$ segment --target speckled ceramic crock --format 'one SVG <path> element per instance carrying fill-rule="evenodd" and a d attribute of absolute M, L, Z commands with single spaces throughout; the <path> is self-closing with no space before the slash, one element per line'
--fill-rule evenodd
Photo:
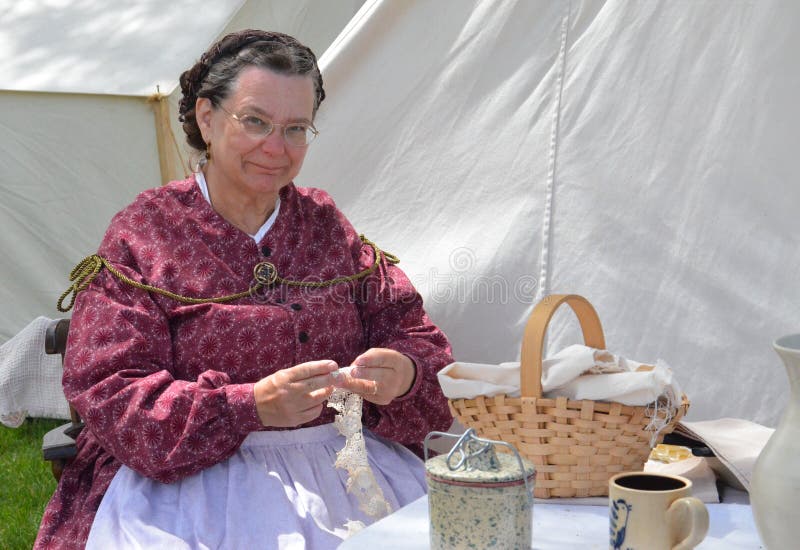
<path fill-rule="evenodd" d="M 522 463 L 525 470 L 524 478 L 517 457 L 500 453 L 496 458 L 500 468 L 487 470 L 459 468 L 453 471 L 448 465 L 446 456 L 437 456 L 426 461 L 430 526 L 431 550 L 490 549 L 531 549 L 532 531 L 532 493 L 535 474 L 533 464 L 522 458 Z M 528 481 L 530 493 L 526 491 L 525 477 Z"/>

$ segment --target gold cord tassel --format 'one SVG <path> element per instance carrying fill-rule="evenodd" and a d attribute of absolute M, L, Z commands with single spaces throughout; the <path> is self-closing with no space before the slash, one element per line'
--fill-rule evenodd
<path fill-rule="evenodd" d="M 97 255 L 91 255 L 80 261 L 72 270 L 70 274 L 70 279 L 73 283 L 59 298 L 57 304 L 57 309 L 61 312 L 68 312 L 73 306 L 78 293 L 88 287 L 88 286 L 103 267 L 104 263 L 104 259 Z M 64 299 L 71 294 L 71 298 L 68 305 L 64 308 L 63 303 Z"/>

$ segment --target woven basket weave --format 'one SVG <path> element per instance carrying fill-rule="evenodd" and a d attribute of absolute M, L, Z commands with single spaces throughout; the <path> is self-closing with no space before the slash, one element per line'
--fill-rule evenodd
<path fill-rule="evenodd" d="M 542 353 L 547 327 L 556 309 L 566 302 L 578 317 L 586 346 L 605 350 L 603 330 L 596 312 L 586 299 L 577 295 L 549 295 L 536 305 L 526 325 L 521 354 L 521 397 L 509 397 L 504 394 L 491 397 L 480 396 L 474 399 L 453 399 L 449 401 L 451 412 L 464 426 L 474 428 L 480 437 L 504 441 L 515 446 L 520 453 L 534 463 L 537 470 L 534 494 L 537 498 L 604 496 L 608 494 L 608 480 L 613 474 L 625 471 L 641 471 L 649 455 L 652 432 L 646 428 L 652 421 L 653 409 L 646 406 L 628 406 L 617 403 L 586 400 L 574 401 L 561 397 L 553 399 L 543 398 L 541 385 Z M 665 435 L 671 432 L 690 405 L 684 394 L 681 404 L 671 412 L 672 418 L 660 432 L 654 444 L 660 443 Z M 667 412 L 661 409 L 654 413 L 663 418 Z"/>

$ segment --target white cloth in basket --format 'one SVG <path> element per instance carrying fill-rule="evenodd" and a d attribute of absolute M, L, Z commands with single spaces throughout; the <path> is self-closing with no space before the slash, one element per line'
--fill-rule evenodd
<path fill-rule="evenodd" d="M 544 397 L 563 396 L 573 400 L 587 400 L 617 402 L 632 406 L 648 405 L 663 396 L 671 403 L 679 404 L 682 393 L 669 365 L 660 360 L 654 365 L 647 365 L 618 356 L 607 351 L 576 344 L 565 348 L 542 362 L 542 385 Z M 520 396 L 520 362 L 508 362 L 494 365 L 473 363 L 455 362 L 442 369 L 437 375 L 445 396 L 452 399 L 464 398 L 471 399 L 480 395 L 489 396 L 504 394 L 514 397 Z"/>

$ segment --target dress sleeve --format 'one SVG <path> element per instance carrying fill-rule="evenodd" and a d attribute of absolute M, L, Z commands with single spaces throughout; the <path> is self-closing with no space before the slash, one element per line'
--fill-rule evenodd
<path fill-rule="evenodd" d="M 423 301 L 403 271 L 382 257 L 378 267 L 372 274 L 362 280 L 359 303 L 368 348 L 379 347 L 393 349 L 407 356 L 414 362 L 416 369 L 415 381 L 409 391 L 385 406 L 366 404 L 363 422 L 376 434 L 406 445 L 419 452 L 425 435 L 432 430 L 447 430 L 453 421 L 437 378 L 437 372 L 453 361 L 450 344 L 442 331 L 431 322 L 423 308 Z M 376 262 L 372 246 L 360 245 L 358 267 L 364 269 Z"/>
<path fill-rule="evenodd" d="M 172 343 L 173 331 L 164 312 L 148 293 L 122 282 L 105 268 L 77 298 L 71 322 L 64 367 L 63 384 L 66 396 L 83 418 L 87 427 L 105 449 L 123 463 L 143 475 L 164 482 L 171 482 L 199 471 L 231 456 L 249 432 L 261 428 L 256 410 L 252 384 L 232 384 L 228 375 L 210 368 L 200 373 L 195 380 L 181 380 L 174 377 Z M 118 269 L 133 280 L 142 281 L 131 255 L 121 243 L 110 243 L 108 234 L 100 251 Z"/>

